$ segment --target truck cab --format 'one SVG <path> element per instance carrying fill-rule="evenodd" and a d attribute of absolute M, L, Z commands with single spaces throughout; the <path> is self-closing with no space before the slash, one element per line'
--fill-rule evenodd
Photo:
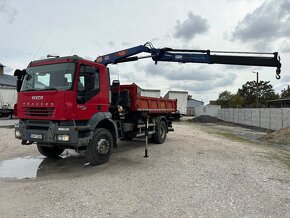
<path fill-rule="evenodd" d="M 26 144 L 37 143 L 39 149 L 42 154 L 53 157 L 57 156 L 66 148 L 72 148 L 78 150 L 85 149 L 92 137 L 92 131 L 98 125 L 102 126 L 106 125 L 112 136 L 115 144 L 117 139 L 116 132 L 116 125 L 111 119 L 111 113 L 109 113 L 110 95 L 110 80 L 108 68 L 103 65 L 83 59 L 77 56 L 48 59 L 31 62 L 25 70 L 16 72 L 15 73 L 19 80 L 17 89 L 18 89 L 17 115 L 20 123 L 16 125 L 15 136 L 22 140 L 22 144 Z"/>

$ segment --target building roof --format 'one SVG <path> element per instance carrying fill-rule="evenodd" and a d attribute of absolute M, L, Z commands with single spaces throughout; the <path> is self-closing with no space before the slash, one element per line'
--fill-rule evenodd
<path fill-rule="evenodd" d="M 283 98 L 272 100 L 267 101 L 267 102 L 272 103 L 279 102 L 290 101 L 290 97 L 285 97 L 287 98 Z"/>
<path fill-rule="evenodd" d="M 198 105 L 195 103 L 199 103 L 199 105 L 204 105 L 204 103 L 205 102 L 194 99 L 189 99 L 187 102 L 187 107 L 194 107 Z"/>
<path fill-rule="evenodd" d="M 152 92 L 162 92 L 160 90 L 154 89 L 142 89 L 142 91 L 146 91 L 145 92 L 147 91 Z"/>
<path fill-rule="evenodd" d="M 0 75 L 0 85 L 3 85 L 16 87 L 16 81 L 17 81 L 16 77 L 15 77 L 11 75 L 3 74 L 4 75 Z"/>
<path fill-rule="evenodd" d="M 188 91 L 168 91 L 167 94 L 170 93 L 179 93 L 188 94 Z"/>
<path fill-rule="evenodd" d="M 5 66 L 0 63 L 0 67 L 5 67 Z"/>

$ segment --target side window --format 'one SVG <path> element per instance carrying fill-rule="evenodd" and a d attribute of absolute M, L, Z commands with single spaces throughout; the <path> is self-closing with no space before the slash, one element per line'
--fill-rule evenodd
<path fill-rule="evenodd" d="M 78 84 L 77 89 L 78 93 L 77 98 L 77 102 L 80 104 L 84 104 L 98 94 L 100 90 L 100 76 L 99 69 L 95 68 L 91 66 L 81 66 L 80 71 L 78 78 Z"/>

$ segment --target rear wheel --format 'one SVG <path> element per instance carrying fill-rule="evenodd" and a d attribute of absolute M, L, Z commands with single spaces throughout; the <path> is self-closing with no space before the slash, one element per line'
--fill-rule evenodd
<path fill-rule="evenodd" d="M 153 135 L 153 141 L 158 144 L 163 144 L 165 142 L 167 134 L 167 126 L 164 120 L 162 120 L 158 123 L 157 123 L 156 127 L 156 131 Z"/>
<path fill-rule="evenodd" d="M 111 133 L 108 129 L 100 128 L 95 130 L 93 138 L 90 142 L 87 148 L 86 155 L 87 160 L 88 160 L 91 165 L 99 165 L 104 163 L 108 161 L 111 155 L 113 146 L 113 138 Z"/>
<path fill-rule="evenodd" d="M 38 151 L 43 155 L 50 158 L 57 158 L 65 149 L 57 147 L 47 147 L 40 144 L 41 145 L 37 145 Z"/>

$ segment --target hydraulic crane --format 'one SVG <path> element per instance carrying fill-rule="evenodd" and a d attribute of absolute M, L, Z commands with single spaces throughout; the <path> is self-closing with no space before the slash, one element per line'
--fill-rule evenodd
<path fill-rule="evenodd" d="M 196 63 L 217 64 L 237 65 L 254 66 L 272 67 L 276 67 L 276 78 L 280 79 L 281 68 L 280 57 L 278 56 L 278 52 L 270 53 L 248 52 L 237 52 L 221 51 L 199 50 L 178 49 L 166 48 L 167 47 L 158 49 L 153 47 L 152 43 L 148 42 L 143 45 L 141 45 L 123 50 L 100 56 L 94 61 L 105 65 L 112 64 L 116 64 L 124 62 L 136 61 L 140 59 L 151 58 L 156 64 L 160 62 Z M 149 53 L 149 55 L 139 57 L 134 55 L 145 52 L 143 53 Z"/>

